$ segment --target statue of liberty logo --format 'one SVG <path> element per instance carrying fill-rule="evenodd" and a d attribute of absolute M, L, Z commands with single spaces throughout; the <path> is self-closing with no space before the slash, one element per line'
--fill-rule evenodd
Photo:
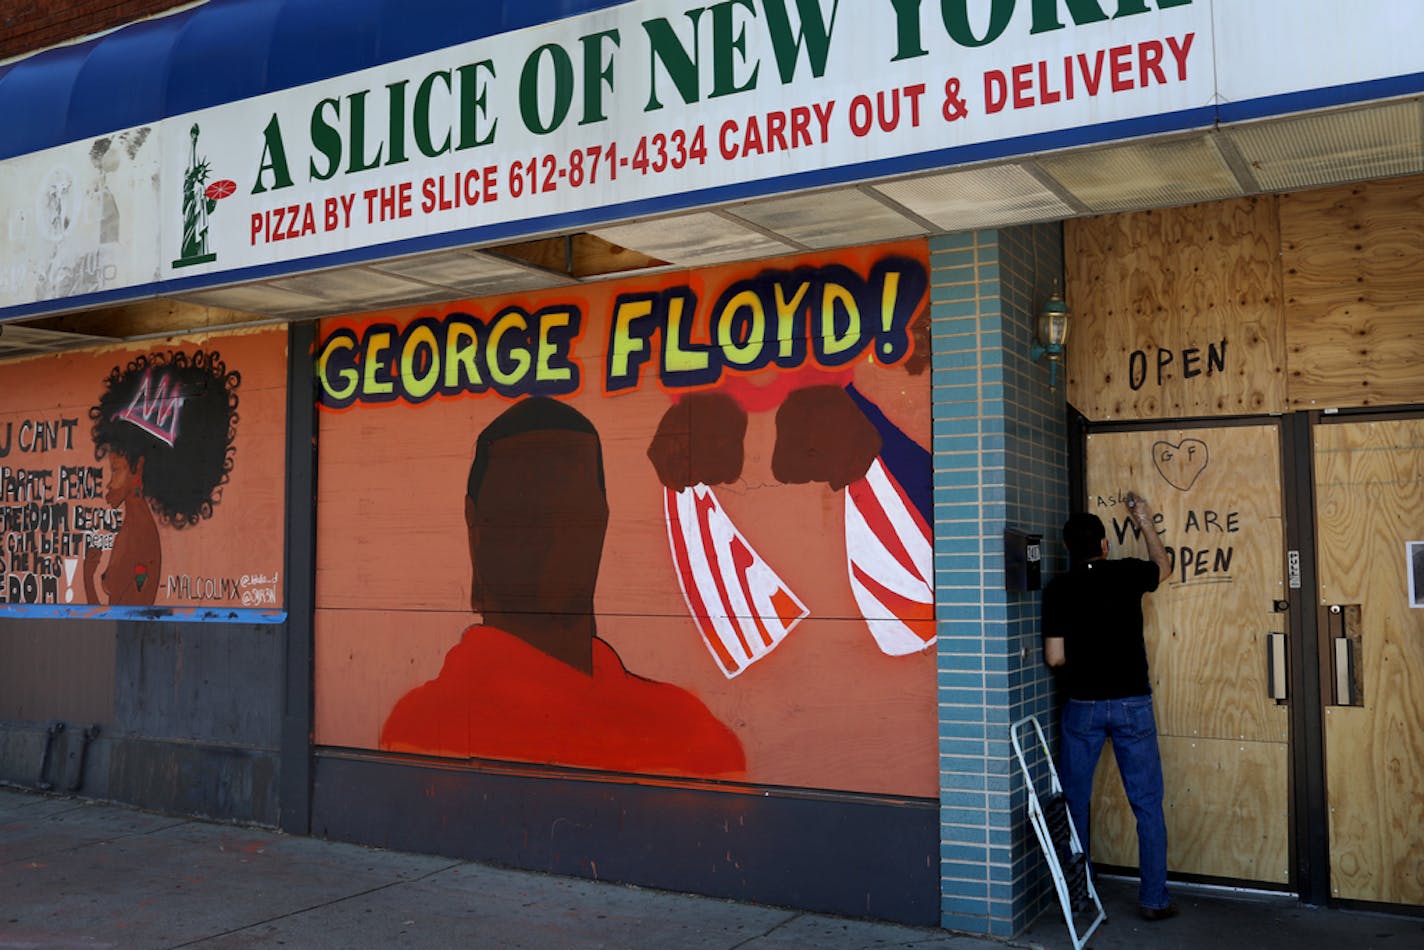
<path fill-rule="evenodd" d="M 209 250 L 209 216 L 217 206 L 218 201 L 235 193 L 236 185 L 234 181 L 226 179 L 208 182 L 211 172 L 208 160 L 198 158 L 197 143 L 201 131 L 195 122 L 190 131 L 191 143 L 190 155 L 183 183 L 183 234 L 180 257 L 171 264 L 175 268 L 207 263 L 216 260 L 217 254 Z"/>

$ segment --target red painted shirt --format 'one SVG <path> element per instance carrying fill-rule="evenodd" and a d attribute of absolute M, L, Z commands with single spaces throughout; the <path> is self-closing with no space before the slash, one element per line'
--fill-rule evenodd
<path fill-rule="evenodd" d="M 390 714 L 381 733 L 381 749 L 463 758 L 480 757 L 610 770 L 704 777 L 737 777 L 745 774 L 745 756 L 737 737 L 687 690 L 630 674 L 607 642 L 593 639 L 593 675 L 585 674 L 497 628 L 475 625 L 447 654 L 440 675 L 401 697 Z"/>

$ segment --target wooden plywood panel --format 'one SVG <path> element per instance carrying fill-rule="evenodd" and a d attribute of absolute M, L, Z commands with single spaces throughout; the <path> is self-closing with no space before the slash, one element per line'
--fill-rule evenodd
<path fill-rule="evenodd" d="M 1285 406 L 1283 333 L 1276 199 L 1268 197 L 1069 221 L 1065 224 L 1067 296 L 1074 318 L 1066 359 L 1069 401 L 1091 420 L 1163 418 L 1277 412 Z"/>
<path fill-rule="evenodd" d="M 1418 793 L 1419 776 L 1424 775 L 1424 609 L 1412 609 L 1408 600 L 1407 541 L 1424 541 L 1424 419 L 1321 426 L 1316 433 L 1316 478 L 1321 604 L 1359 604 L 1363 707 L 1327 707 L 1325 720 L 1327 781 L 1329 800 L 1332 891 L 1336 897 L 1424 905 L 1424 800 Z"/>
<path fill-rule="evenodd" d="M 1418 370 L 1424 359 L 1424 269 L 1418 265 L 1424 257 L 1424 178 L 1419 177 L 1304 192 L 1280 198 L 1289 376 L 1289 404 L 1296 408 L 1365 406 L 1424 402 L 1424 374 Z"/>
<path fill-rule="evenodd" d="M 887 632 L 928 628 L 932 616 L 932 564 L 925 558 L 925 597 L 897 580 L 891 605 L 870 603 L 859 561 L 897 538 L 897 550 L 933 554 L 914 511 L 892 524 L 897 498 L 932 494 L 930 377 L 907 351 L 901 363 L 885 362 L 879 349 L 832 371 L 814 361 L 820 327 L 790 325 L 805 365 L 770 365 L 755 374 L 723 368 L 751 358 L 749 345 L 716 330 L 734 312 L 718 305 L 727 287 L 765 287 L 834 264 L 834 273 L 876 274 L 903 265 L 900 306 L 906 320 L 922 311 L 928 247 L 921 241 L 806 256 L 780 270 L 759 262 L 326 321 L 318 501 L 315 736 L 321 744 L 932 798 L 937 793 L 933 648 L 891 653 L 880 643 Z M 429 365 L 459 368 L 451 393 L 421 395 L 418 383 L 435 377 L 397 341 L 348 354 L 343 342 L 386 339 L 431 322 L 475 332 L 486 344 L 498 330 L 509 329 L 506 371 L 442 332 Z M 609 711 L 635 707 L 603 699 L 593 687 L 645 696 L 635 681 L 666 688 L 667 714 L 639 718 L 688 728 L 668 741 L 612 749 L 605 740 L 634 734 L 618 724 L 597 728 Z M 612 332 L 621 298 L 695 301 L 672 319 L 673 335 L 650 325 L 638 360 L 609 356 L 622 332 Z M 517 357 L 529 355 L 521 314 L 577 314 L 578 335 L 555 333 L 545 377 L 520 377 L 538 402 L 511 382 Z M 883 455 L 904 495 L 884 502 L 873 526 L 856 499 L 862 474 Z M 670 765 L 670 750 L 696 749 L 710 722 L 738 742 L 746 768 L 730 768 L 722 755 Z M 691 379 L 662 373 L 677 331 L 710 375 Z M 516 699 L 499 698 L 498 741 L 473 726 L 492 722 L 485 677 L 503 676 Z M 582 749 L 557 748 L 533 724 L 575 722 Z M 835 465 L 859 445 L 867 455 L 853 481 L 835 477 Z M 827 462 L 824 472 L 805 470 L 804 459 Z M 688 520 L 682 507 L 689 497 L 699 506 Z"/>
<path fill-rule="evenodd" d="M 1164 736 L 1160 738 L 1166 793 L 1164 803 L 1168 824 L 1168 865 L 1174 873 L 1209 875 L 1251 881 L 1286 883 L 1288 878 L 1287 746 L 1282 743 L 1247 742 Z M 1092 855 L 1094 862 L 1127 867 L 1138 866 L 1136 830 L 1109 744 L 1096 775 L 1092 824 Z"/>
<path fill-rule="evenodd" d="M 1159 515 L 1159 529 L 1173 563 L 1173 576 L 1144 600 L 1145 631 L 1160 730 L 1167 735 L 1285 742 L 1288 714 L 1266 695 L 1266 635 L 1284 629 L 1284 619 L 1274 613 L 1274 600 L 1284 597 L 1284 551 L 1277 427 L 1267 425 L 1191 430 L 1178 429 L 1088 436 L 1088 510 L 1102 518 L 1108 529 L 1111 556 L 1147 557 L 1146 545 L 1136 536 L 1121 500 L 1130 489 L 1146 497 Z"/>
<path fill-rule="evenodd" d="M 1172 577 L 1144 599 L 1145 633 L 1164 765 L 1170 870 L 1231 879 L 1285 882 L 1288 868 L 1287 710 L 1266 696 L 1266 634 L 1285 628 L 1272 603 L 1284 595 L 1284 560 L 1277 427 L 1262 425 L 1099 434 L 1088 437 L 1087 466 L 1088 510 L 1102 518 L 1108 530 L 1111 556 L 1147 557 L 1145 544 L 1134 533 L 1122 500 L 1130 489 L 1147 498 L 1158 514 L 1157 525 L 1174 565 Z M 1125 867 L 1137 865 L 1135 824 L 1114 765 L 1100 765 L 1094 805 L 1094 859 Z"/>

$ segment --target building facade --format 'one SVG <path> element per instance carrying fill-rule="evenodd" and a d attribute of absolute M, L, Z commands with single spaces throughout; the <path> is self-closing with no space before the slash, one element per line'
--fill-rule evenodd
<path fill-rule="evenodd" d="M 1039 650 L 1037 583 L 1063 565 L 1056 526 L 1079 507 L 1103 515 L 1115 554 L 1141 552 L 1120 499 L 1133 489 L 1155 502 L 1174 577 L 1149 600 L 1149 642 L 1166 777 L 1172 874 L 1392 909 L 1424 905 L 1416 778 L 1423 772 L 1424 586 L 1424 314 L 1424 60 L 1413 43 L 1422 15 L 1382 3 L 1095 0 L 845 4 L 829 0 L 543 0 L 513 4 L 212 0 L 187 7 L 20 11 L 0 73 L 0 529 L 0 781 L 298 832 L 658 887 L 1010 937 L 1057 903 L 1032 831 L 1009 728 L 1033 714 L 1054 732 L 1055 689 Z M 1110 868 L 1136 865 L 1131 816 L 1106 762 L 1093 830 L 1094 859 Z M 1072 312 L 1066 345 L 1045 347 L 1038 318 L 1057 294 Z"/>

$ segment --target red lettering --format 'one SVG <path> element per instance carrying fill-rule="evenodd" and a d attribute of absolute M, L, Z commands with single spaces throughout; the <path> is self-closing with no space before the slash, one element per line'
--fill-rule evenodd
<path fill-rule="evenodd" d="M 1096 96 L 1101 83 L 1104 63 L 1104 53 L 1101 49 L 1094 54 L 1093 67 L 1089 68 L 1087 54 L 1078 54 L 1077 61 L 1089 96 Z"/>
<path fill-rule="evenodd" d="M 989 70 L 984 73 L 984 88 L 985 114 L 992 114 L 1002 111 L 1007 101 L 1007 92 L 1008 86 L 1006 78 L 1003 72 L 998 70 Z"/>
<path fill-rule="evenodd" d="M 1062 97 L 1060 93 L 1050 88 L 1048 76 L 1048 61 L 1039 61 L 1038 66 L 1038 73 L 1040 93 L 1040 102 L 1044 104 L 1053 104 L 1059 102 Z"/>
<path fill-rule="evenodd" d="M 863 137 L 868 134 L 874 120 L 874 111 L 872 103 L 868 96 L 862 94 L 855 97 L 852 101 L 850 111 L 850 126 L 853 133 L 856 137 Z"/>
<path fill-rule="evenodd" d="M 796 106 L 791 111 L 791 123 L 790 121 L 792 147 L 797 147 L 803 144 L 808 146 L 812 144 L 809 128 L 811 116 L 809 108 L 802 106 Z"/>
<path fill-rule="evenodd" d="M 926 90 L 925 84 L 919 83 L 905 87 L 903 91 L 910 103 L 911 123 L 913 127 L 920 127 L 920 100 Z"/>
<path fill-rule="evenodd" d="M 766 125 L 767 151 L 785 151 L 790 149 L 784 134 L 787 124 L 787 116 L 782 112 L 771 112 L 766 117 Z"/>
<path fill-rule="evenodd" d="M 738 122 L 729 119 L 722 124 L 719 133 L 719 146 L 722 157 L 729 161 L 735 159 L 738 155 L 736 144 L 728 145 L 729 135 L 735 136 L 739 130 Z"/>
<path fill-rule="evenodd" d="M 1158 84 L 1165 84 L 1167 80 L 1161 66 L 1163 47 L 1160 42 L 1155 40 L 1140 44 L 1139 49 L 1140 60 L 1139 75 L 1139 85 L 1145 88 L 1148 84 L 1149 73 L 1153 76 Z"/>
<path fill-rule="evenodd" d="M 1131 77 L 1132 67 L 1131 59 L 1132 47 L 1127 45 L 1112 47 L 1109 53 L 1112 91 L 1117 92 L 1128 90 L 1133 88 Z"/>
<path fill-rule="evenodd" d="M 1168 48 L 1172 53 L 1177 65 L 1177 78 L 1181 81 L 1185 81 L 1187 77 L 1187 59 L 1194 41 L 1195 33 L 1188 33 L 1179 44 L 1175 37 L 1167 37 Z"/>
<path fill-rule="evenodd" d="M 1032 67 L 1029 63 L 1012 67 L 1013 103 L 1015 109 L 1030 108 L 1034 103 L 1032 96 Z"/>

